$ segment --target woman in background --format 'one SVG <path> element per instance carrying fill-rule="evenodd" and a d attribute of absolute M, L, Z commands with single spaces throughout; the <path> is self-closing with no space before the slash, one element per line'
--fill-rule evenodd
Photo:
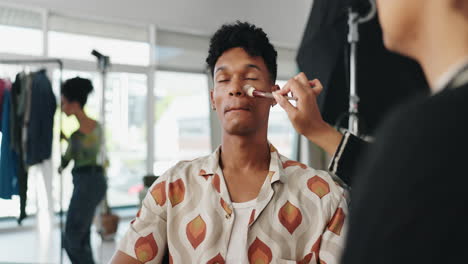
<path fill-rule="evenodd" d="M 100 154 L 102 139 L 102 129 L 99 123 L 87 116 L 83 109 L 87 101 L 88 95 L 92 92 L 93 88 L 91 81 L 87 79 L 76 77 L 65 82 L 62 88 L 62 110 L 67 116 L 74 115 L 77 119 L 79 123 L 79 129 L 72 134 L 68 140 L 68 147 L 65 154 L 62 158 L 61 165 L 59 169 L 61 171 L 68 165 L 71 160 L 74 160 L 74 166 L 72 171 L 74 188 L 68 211 L 65 229 L 64 244 L 65 249 L 72 263 L 94 263 L 90 241 L 90 230 L 96 207 L 104 197 L 107 189 L 103 168 L 100 164 L 98 155 Z"/>

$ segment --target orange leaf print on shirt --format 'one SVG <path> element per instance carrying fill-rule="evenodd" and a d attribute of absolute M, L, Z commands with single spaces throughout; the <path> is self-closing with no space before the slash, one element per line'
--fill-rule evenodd
<path fill-rule="evenodd" d="M 308 188 L 314 193 L 321 198 L 328 194 L 330 191 L 329 184 L 319 176 L 315 176 L 311 178 L 310 178 L 307 183 Z"/>
<path fill-rule="evenodd" d="M 301 224 L 302 220 L 302 215 L 300 210 L 288 201 L 287 201 L 279 211 L 278 216 L 281 223 L 289 232 L 291 234 L 295 231 L 297 227 Z"/>
<path fill-rule="evenodd" d="M 222 198 L 220 198 L 220 201 L 221 205 L 227 214 L 231 215 L 232 214 L 232 210 Z"/>
<path fill-rule="evenodd" d="M 151 194 L 154 199 L 159 206 L 163 206 L 165 204 L 166 200 L 166 192 L 165 187 L 166 181 L 162 181 L 154 186 L 155 187 L 151 190 Z"/>
<path fill-rule="evenodd" d="M 337 235 L 340 235 L 344 222 L 345 218 L 345 214 L 342 208 L 338 208 L 335 213 L 328 225 L 328 230 L 329 230 Z"/>
<path fill-rule="evenodd" d="M 206 224 L 200 215 L 199 215 L 187 224 L 186 231 L 187 237 L 189 241 L 195 250 L 201 243 L 202 243 L 205 238 L 206 234 Z"/>
<path fill-rule="evenodd" d="M 184 200 L 185 192 L 185 186 L 183 181 L 181 180 L 183 179 L 179 179 L 174 182 L 170 183 L 169 184 L 169 191 L 168 189 L 169 195 L 169 199 L 172 205 L 173 208 Z"/>
<path fill-rule="evenodd" d="M 215 174 L 213 178 L 212 183 L 217 192 L 220 193 L 220 178 L 218 174 Z"/>
<path fill-rule="evenodd" d="M 207 174 L 205 170 L 202 169 L 201 171 L 200 169 L 199 176 L 201 176 L 206 180 L 208 180 L 209 176 L 209 174 Z"/>
<path fill-rule="evenodd" d="M 208 261 L 207 264 L 225 264 L 225 261 L 221 255 L 222 254 L 219 254 L 217 255 L 213 258 Z"/>
<path fill-rule="evenodd" d="M 136 242 L 134 247 L 134 251 L 136 256 L 138 260 L 144 263 L 150 261 L 155 258 L 158 252 L 158 247 L 152 233 L 145 237 L 140 237 Z"/>
<path fill-rule="evenodd" d="M 272 258 L 272 252 L 270 248 L 260 240 L 256 238 L 249 248 L 248 253 L 249 263 L 260 264 L 266 264 L 271 262 Z"/>
<path fill-rule="evenodd" d="M 319 253 L 321 244 L 322 236 L 323 235 L 320 235 L 316 242 L 314 244 L 311 249 L 311 252 L 313 252 L 318 260 L 319 256 Z"/>
<path fill-rule="evenodd" d="M 251 215 L 249 221 L 249 225 L 250 225 L 254 222 L 255 218 L 255 211 L 257 210 L 253 209 L 251 213 Z"/>
<path fill-rule="evenodd" d="M 310 262 L 312 258 L 313 253 L 310 253 L 305 256 L 304 257 L 302 260 L 298 261 L 297 260 L 297 264 L 306 264 L 310 263 Z"/>
<path fill-rule="evenodd" d="M 285 169 L 291 166 L 299 166 L 303 169 L 307 169 L 307 166 L 304 164 L 296 161 L 290 160 L 287 161 L 282 164 L 284 169 Z"/>
<path fill-rule="evenodd" d="M 314 255 L 317 262 L 323 264 L 327 264 L 321 260 L 319 255 L 321 244 L 322 239 L 322 235 L 320 235 L 316 242 L 314 244 L 311 249 L 311 251 Z"/>

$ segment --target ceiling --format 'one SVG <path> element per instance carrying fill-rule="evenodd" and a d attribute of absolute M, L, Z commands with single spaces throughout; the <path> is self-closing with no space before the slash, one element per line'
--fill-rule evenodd
<path fill-rule="evenodd" d="M 281 47 L 298 48 L 313 0 L 238 0 L 234 1 L 220 0 L 139 0 L 74 0 L 15 0 L 15 4 L 21 7 L 44 8 L 52 12 L 72 16 L 147 25 L 154 24 L 159 27 L 176 31 L 207 35 L 211 35 L 221 24 L 238 20 L 251 22 L 264 29 L 274 44 Z M 10 0 L 0 0 L 0 4 L 5 3 L 12 5 Z"/>

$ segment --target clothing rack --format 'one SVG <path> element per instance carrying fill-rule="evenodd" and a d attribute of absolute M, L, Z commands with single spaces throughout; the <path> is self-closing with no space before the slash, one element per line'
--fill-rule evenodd
<path fill-rule="evenodd" d="M 59 59 L 52 58 L 48 59 L 0 59 L 0 64 L 23 65 L 46 64 L 54 64 L 58 65 L 60 74 L 59 75 L 59 84 L 61 88 L 63 82 L 63 61 Z M 63 242 L 64 244 L 63 237 L 63 208 L 62 204 L 63 196 L 63 184 L 62 171 L 59 172 L 60 177 L 60 181 L 59 208 L 60 206 L 59 216 L 61 241 L 60 250 L 60 263 L 64 262 L 63 261 Z M 62 131 L 62 113 L 60 110 L 60 116 L 59 121 L 60 131 Z M 61 107 L 61 89 L 59 88 L 60 92 L 59 103 L 57 104 Z M 59 138 L 59 147 L 60 153 L 62 156 L 62 149 Z"/>

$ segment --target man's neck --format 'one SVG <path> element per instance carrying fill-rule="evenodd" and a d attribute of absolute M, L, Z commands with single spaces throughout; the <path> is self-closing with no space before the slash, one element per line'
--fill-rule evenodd
<path fill-rule="evenodd" d="M 442 76 L 454 66 L 458 64 L 463 60 L 468 58 L 468 37 L 467 24 L 459 18 L 449 17 L 447 14 L 446 19 L 437 19 L 436 21 L 427 23 L 420 40 L 422 48 L 416 53 L 416 58 L 420 63 L 424 71 L 430 85 L 430 88 L 433 93 L 437 92 L 437 83 Z"/>
<path fill-rule="evenodd" d="M 268 170 L 270 161 L 270 152 L 268 142 L 266 137 L 259 137 L 258 134 L 251 136 L 245 136 L 223 135 L 221 150 L 220 165 L 223 170 L 240 171 L 255 171 Z"/>

